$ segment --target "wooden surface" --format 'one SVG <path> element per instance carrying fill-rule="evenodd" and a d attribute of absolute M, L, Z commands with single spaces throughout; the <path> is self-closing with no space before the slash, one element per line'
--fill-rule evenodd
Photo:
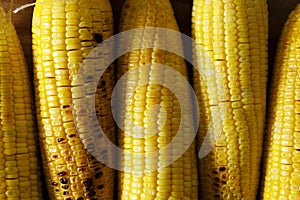
<path fill-rule="evenodd" d="M 269 39 L 269 50 L 270 70 L 272 65 L 274 57 L 274 54 L 279 36 L 283 25 L 286 20 L 288 15 L 298 2 L 300 4 L 300 0 L 268 0 L 270 25 L 269 30 L 270 30 Z M 31 19 L 32 15 L 33 7 L 31 7 L 23 10 L 16 14 L 12 14 L 12 19 L 22 43 L 26 56 L 27 60 L 30 65 L 32 64 L 31 57 Z M 182 32 L 188 35 L 190 35 L 192 0 L 171 0 L 178 23 Z M 115 23 L 115 27 L 117 27 L 122 4 L 124 0 L 111 0 L 112 5 L 114 12 Z M 34 2 L 34 0 L 14 0 L 14 3 L 12 7 L 14 9 L 23 4 L 28 3 Z M 5 7 L 9 9 L 10 0 L 4 0 Z"/>

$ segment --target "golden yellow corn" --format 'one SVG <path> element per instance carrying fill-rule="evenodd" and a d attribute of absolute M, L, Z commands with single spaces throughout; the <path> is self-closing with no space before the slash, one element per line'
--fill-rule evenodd
<path fill-rule="evenodd" d="M 42 198 L 42 189 L 40 177 L 40 169 L 37 150 L 37 132 L 35 127 L 31 86 L 28 68 L 24 56 L 23 51 L 13 24 L 11 23 L 9 15 L 5 12 L 4 8 L 0 5 L 0 199 L 13 200 L 21 199 L 24 200 L 38 200 Z"/>
<path fill-rule="evenodd" d="M 194 71 L 194 88 L 199 100 L 200 111 L 200 120 L 198 144 L 201 146 L 207 134 L 210 134 L 212 149 L 210 153 L 199 161 L 200 196 L 204 199 L 255 199 L 258 187 L 260 171 L 260 163 L 262 154 L 265 114 L 267 71 L 267 54 L 268 16 L 266 0 L 194 0 L 192 19 L 192 34 L 197 44 L 194 57 L 198 68 L 204 71 L 215 71 L 215 73 L 205 74 Z M 222 123 L 212 123 L 218 118 L 222 119 Z"/>
<path fill-rule="evenodd" d="M 300 147 L 299 138 L 299 114 L 300 110 L 299 103 L 300 98 L 299 93 L 299 75 L 300 37 L 299 31 L 300 21 L 300 6 L 299 4 L 290 15 L 285 25 L 278 44 L 273 72 L 271 80 L 268 110 L 267 132 L 265 145 L 264 164 L 264 168 L 262 182 L 261 199 L 299 199 L 300 195 L 300 176 L 299 153 Z"/>
<path fill-rule="evenodd" d="M 78 134 L 72 111 L 72 97 L 80 96 L 80 91 L 73 89 L 79 84 L 76 77 L 82 63 L 86 59 L 93 48 L 113 34 L 113 23 L 111 6 L 109 0 L 37 0 L 34 11 L 32 24 L 34 65 L 37 115 L 44 170 L 50 198 L 67 200 L 100 199 L 113 199 L 114 189 L 114 171 L 97 160 L 89 151 L 95 149 L 87 148 L 93 145 L 94 139 L 92 135 Z M 114 73 L 110 67 L 101 79 L 97 87 L 97 93 L 95 98 L 98 121 L 109 138 L 114 142 L 114 124 L 110 109 L 110 98 L 113 87 Z M 83 122 L 76 118 L 78 128 L 90 129 Z M 106 157 L 111 158 L 110 152 L 106 152 Z M 83 104 L 82 110 L 86 109 Z"/>
<path fill-rule="evenodd" d="M 168 47 L 182 50 L 181 40 L 177 38 L 167 38 L 174 40 L 168 42 L 164 37 L 169 36 L 145 30 L 134 34 L 129 39 L 128 46 L 137 47 L 141 47 L 140 49 L 131 51 L 122 56 L 118 61 L 118 78 L 128 72 L 124 90 L 125 92 L 123 99 L 126 105 L 122 107 L 120 117 L 123 118 L 124 130 L 119 130 L 118 139 L 119 144 L 127 154 L 124 155 L 122 164 L 123 172 L 119 172 L 119 199 L 126 200 L 185 200 L 189 199 L 198 200 L 198 186 L 196 160 L 195 143 L 191 144 L 190 148 L 174 162 L 164 167 L 161 167 L 176 155 L 176 151 L 184 145 L 184 137 L 189 137 L 194 130 L 193 125 L 192 111 L 189 103 L 180 106 L 177 95 L 185 95 L 186 87 L 179 81 L 171 84 L 176 88 L 180 88 L 183 94 L 176 94 L 164 85 L 172 78 L 171 71 L 160 65 L 166 65 L 179 72 L 187 80 L 187 69 L 184 60 L 177 55 L 158 48 L 158 46 Z M 178 27 L 174 15 L 172 7 L 169 0 L 125 0 L 121 14 L 119 29 L 121 32 L 136 28 L 154 27 L 158 27 L 170 29 L 178 31 Z M 178 131 L 180 123 L 190 124 L 184 128 L 184 134 L 180 136 L 180 142 L 172 143 L 173 147 L 169 152 L 164 148 L 171 142 Z M 189 114 L 185 113 L 181 116 L 183 106 L 189 110 Z M 149 43 L 153 44 L 155 48 L 146 48 Z M 158 152 L 158 154 L 153 156 L 152 152 Z M 141 66 L 149 64 L 149 68 Z M 145 82 L 148 84 L 138 85 Z M 157 84 L 160 80 L 162 84 Z"/>

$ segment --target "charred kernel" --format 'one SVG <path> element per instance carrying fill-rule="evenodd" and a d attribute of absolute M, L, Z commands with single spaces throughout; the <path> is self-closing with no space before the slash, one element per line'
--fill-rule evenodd
<path fill-rule="evenodd" d="M 105 86 L 106 82 L 104 81 L 102 81 L 100 82 L 101 86 Z"/>
<path fill-rule="evenodd" d="M 91 185 L 92 184 L 92 180 L 90 179 L 88 179 L 84 181 L 83 184 L 86 185 Z"/>
<path fill-rule="evenodd" d="M 59 192 L 59 189 L 55 189 L 56 192 Z"/>
<path fill-rule="evenodd" d="M 54 186 L 57 186 L 57 183 L 56 182 L 52 182 L 53 187 Z"/>
<path fill-rule="evenodd" d="M 54 159 L 58 158 L 58 155 L 52 155 L 53 160 Z"/>
<path fill-rule="evenodd" d="M 72 198 L 70 197 L 66 198 L 64 199 L 66 200 L 72 200 Z"/>
<path fill-rule="evenodd" d="M 63 194 L 64 195 L 68 195 L 70 193 L 68 191 L 64 191 Z"/>
<path fill-rule="evenodd" d="M 63 105 L 62 107 L 63 109 L 70 108 L 70 105 Z"/>
<path fill-rule="evenodd" d="M 96 164 L 97 160 L 94 156 L 93 156 L 91 156 L 90 160 L 95 162 Z"/>
<path fill-rule="evenodd" d="M 103 189 L 104 187 L 104 185 L 102 184 L 100 185 L 98 185 L 97 188 L 99 189 Z"/>
<path fill-rule="evenodd" d="M 101 169 L 101 168 L 98 167 L 93 170 L 98 171 Z"/>
<path fill-rule="evenodd" d="M 92 191 L 88 193 L 88 197 L 91 197 L 95 195 L 97 193 L 94 191 Z"/>
<path fill-rule="evenodd" d="M 103 36 L 99 34 L 94 34 L 94 40 L 95 38 L 96 42 L 101 43 L 103 42 Z"/>
<path fill-rule="evenodd" d="M 225 167 L 221 167 L 220 166 L 219 171 L 225 171 L 227 169 Z"/>
<path fill-rule="evenodd" d="M 78 172 L 83 172 L 87 169 L 84 168 L 78 168 Z"/>
<path fill-rule="evenodd" d="M 66 172 L 60 172 L 56 175 L 61 176 L 65 176 L 66 174 Z"/>
<path fill-rule="evenodd" d="M 71 138 L 76 137 L 76 134 L 72 134 L 68 136 Z"/>
<path fill-rule="evenodd" d="M 69 181 L 65 178 L 61 178 L 60 181 L 60 183 L 65 184 L 69 183 L 67 182 Z"/>
<path fill-rule="evenodd" d="M 103 177 L 103 172 L 99 172 L 95 174 L 95 178 L 97 179 L 101 177 L 102 175 Z"/>
<path fill-rule="evenodd" d="M 67 185 L 63 185 L 62 188 L 64 189 L 68 189 L 70 187 Z"/>
<path fill-rule="evenodd" d="M 63 138 L 58 138 L 57 141 L 59 142 L 61 142 L 65 139 Z"/>
<path fill-rule="evenodd" d="M 218 182 L 221 180 L 217 177 L 213 179 L 217 182 Z"/>
<path fill-rule="evenodd" d="M 84 200 L 84 198 L 83 197 L 79 197 L 79 198 L 76 199 L 78 200 Z"/>
<path fill-rule="evenodd" d="M 90 186 L 86 186 L 88 187 L 84 187 L 84 189 L 82 189 L 86 192 L 89 192 L 93 190 L 94 189 Z"/>

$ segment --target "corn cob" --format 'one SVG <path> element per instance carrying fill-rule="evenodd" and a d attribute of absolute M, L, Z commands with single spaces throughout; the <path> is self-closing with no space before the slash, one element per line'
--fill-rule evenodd
<path fill-rule="evenodd" d="M 200 113 L 200 121 L 198 143 L 200 147 L 207 133 L 212 134 L 210 142 L 215 145 L 207 156 L 199 160 L 200 195 L 205 199 L 255 199 L 257 193 L 260 171 L 260 163 L 262 155 L 262 148 L 265 114 L 267 70 L 267 6 L 265 0 L 194 0 L 192 16 L 192 35 L 198 46 L 194 49 L 195 53 L 194 57 L 197 67 L 204 70 L 213 70 L 217 72 L 206 77 L 194 69 L 194 88 L 199 101 Z M 213 123 L 216 117 L 222 117 L 222 126 Z M 207 55 L 211 60 L 206 59 Z"/>
<path fill-rule="evenodd" d="M 42 189 L 40 180 L 39 165 L 37 149 L 37 135 L 34 120 L 33 103 L 32 98 L 30 81 L 28 68 L 25 59 L 21 45 L 14 27 L 10 20 L 11 19 L 0 4 L 0 94 L 0 145 L 0 199 L 14 200 L 19 199 L 26 200 L 41 199 L 42 195 Z"/>
<path fill-rule="evenodd" d="M 72 111 L 72 98 L 80 96 L 80 91 L 73 89 L 80 84 L 76 76 L 81 65 L 93 48 L 113 34 L 112 12 L 109 0 L 37 0 L 33 15 L 32 29 L 35 82 L 37 114 L 42 151 L 43 163 L 50 199 L 78 200 L 87 199 L 114 199 L 114 171 L 100 162 L 89 152 L 88 145 L 93 145 L 93 135 L 78 134 Z M 113 117 L 110 112 L 110 98 L 114 80 L 113 68 L 111 66 L 105 73 L 97 87 L 97 92 L 95 96 L 95 106 L 98 120 L 108 138 L 115 142 Z M 111 158 L 110 152 L 106 151 L 106 157 Z M 76 119 L 78 127 L 83 124 Z M 90 127 L 79 127 L 88 129 Z"/>
<path fill-rule="evenodd" d="M 299 130 L 298 126 L 299 122 L 299 81 L 299 59 L 300 53 L 299 49 L 300 35 L 298 29 L 300 22 L 300 6 L 299 4 L 290 15 L 285 25 L 280 38 L 277 49 L 274 67 L 271 80 L 268 110 L 269 110 L 266 137 L 264 160 L 264 169 L 262 181 L 261 199 L 299 199 L 300 195 L 299 162 L 299 151 L 300 149 L 298 135 Z"/>
<path fill-rule="evenodd" d="M 165 85 L 157 84 L 159 80 L 165 83 L 169 81 L 171 75 L 168 70 L 163 68 L 161 65 L 166 65 L 181 73 L 187 80 L 187 69 L 184 60 L 175 54 L 160 49 L 156 46 L 163 46 L 166 48 L 182 49 L 179 38 L 174 38 L 172 42 L 166 42 L 165 37 L 169 37 L 160 35 L 156 32 L 151 33 L 146 30 L 137 34 L 133 34 L 128 46 L 136 47 L 140 47 L 140 49 L 132 51 L 122 56 L 118 61 L 117 75 L 120 79 L 127 71 L 127 77 L 124 89 L 125 95 L 120 99 L 126 106 L 121 107 L 121 111 L 120 115 L 123 120 L 124 129 L 119 131 L 119 144 L 127 154 L 123 158 L 123 172 L 119 172 L 119 199 L 126 200 L 153 200 L 198 199 L 198 189 L 195 144 L 191 144 L 190 148 L 174 162 L 165 167 L 160 167 L 175 155 L 176 147 L 180 149 L 184 142 L 183 138 L 178 144 L 173 144 L 173 150 L 169 151 L 164 151 L 164 147 L 171 142 L 177 131 L 181 120 L 190 126 L 185 127 L 183 137 L 188 137 L 190 133 L 194 131 L 193 126 L 190 103 L 186 105 L 180 105 L 176 95 L 185 95 L 186 88 L 179 82 L 174 82 L 174 87 L 181 88 L 182 94 L 175 94 L 169 89 Z M 126 0 L 122 8 L 119 31 L 125 31 L 136 28 L 155 27 L 167 28 L 178 31 L 177 23 L 169 0 Z M 189 108 L 189 113 L 185 113 L 181 119 L 182 106 Z M 154 48 L 145 48 L 147 43 L 155 44 Z M 150 156 L 153 151 L 158 151 L 158 156 Z M 136 86 L 145 80 L 148 84 Z M 150 68 L 143 68 L 142 65 L 150 64 Z M 132 92 L 132 96 L 127 95 Z M 139 126 L 143 128 L 135 128 Z"/>

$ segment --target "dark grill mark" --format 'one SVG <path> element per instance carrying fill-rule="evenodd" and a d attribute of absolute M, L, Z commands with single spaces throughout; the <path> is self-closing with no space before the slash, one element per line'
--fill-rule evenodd
<path fill-rule="evenodd" d="M 60 183 L 65 184 L 69 183 L 68 182 L 66 178 L 61 178 L 60 181 Z"/>
<path fill-rule="evenodd" d="M 91 185 L 92 184 L 92 180 L 90 179 L 88 179 L 84 181 L 83 184 L 86 185 Z"/>
<path fill-rule="evenodd" d="M 67 185 L 63 185 L 62 188 L 64 189 L 68 189 L 70 187 Z"/>
<path fill-rule="evenodd" d="M 99 34 L 94 34 L 94 39 L 95 39 L 97 43 L 102 43 L 103 41 L 103 36 Z"/>
<path fill-rule="evenodd" d="M 52 182 L 53 187 L 54 186 L 57 186 L 57 183 L 56 182 Z"/>
<path fill-rule="evenodd" d="M 70 105 L 63 105 L 62 107 L 63 109 L 70 108 Z"/>
<path fill-rule="evenodd" d="M 95 191 L 92 191 L 88 193 L 88 197 L 91 197 L 95 195 L 96 194 Z"/>
<path fill-rule="evenodd" d="M 73 134 L 69 135 L 70 138 L 72 138 L 76 136 L 76 134 Z"/>
<path fill-rule="evenodd" d="M 66 172 L 60 172 L 56 175 L 61 176 L 65 176 L 66 174 Z"/>
<path fill-rule="evenodd" d="M 225 167 L 221 167 L 220 166 L 219 171 L 225 171 L 227 169 Z"/>
<path fill-rule="evenodd" d="M 102 175 L 103 177 L 103 172 L 99 172 L 95 174 L 95 178 L 97 179 L 101 177 Z"/>

